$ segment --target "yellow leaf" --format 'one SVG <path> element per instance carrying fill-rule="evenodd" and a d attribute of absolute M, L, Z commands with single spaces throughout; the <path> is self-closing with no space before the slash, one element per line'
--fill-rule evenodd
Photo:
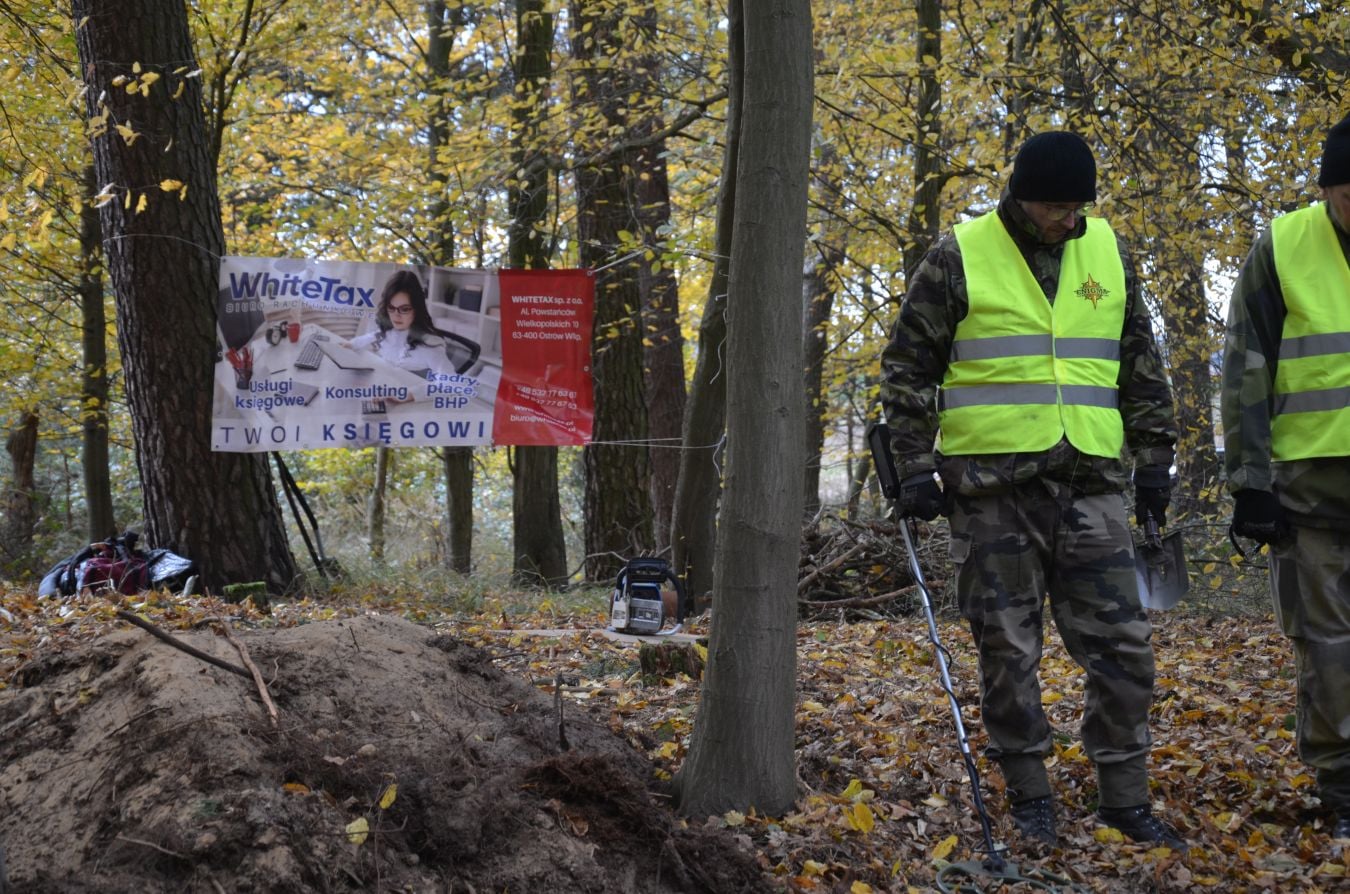
<path fill-rule="evenodd" d="M 860 881 L 854 881 L 849 890 L 851 894 L 872 894 L 873 888 L 869 885 Z"/>
<path fill-rule="evenodd" d="M 657 757 L 663 759 L 670 760 L 675 758 L 678 753 L 678 744 L 673 741 L 666 741 L 657 749 Z"/>
<path fill-rule="evenodd" d="M 187 196 L 188 191 L 188 187 L 184 185 L 179 192 L 178 197 L 180 201 L 185 201 Z"/>
<path fill-rule="evenodd" d="M 1050 705 L 1062 700 L 1063 696 L 1061 693 L 1055 692 L 1043 692 L 1041 700 L 1043 705 Z"/>
<path fill-rule="evenodd" d="M 360 845 L 364 843 L 368 836 L 369 830 L 369 824 L 365 817 L 360 817 L 348 824 L 345 828 L 348 840 L 355 845 Z"/>
<path fill-rule="evenodd" d="M 386 788 L 378 803 L 380 810 L 387 810 L 395 801 L 397 794 L 397 783 L 391 783 Z"/>
<path fill-rule="evenodd" d="M 867 805 L 862 803 L 855 803 L 845 812 L 845 819 L 848 827 L 865 834 L 870 832 L 874 828 L 875 820 L 873 813 Z"/>
<path fill-rule="evenodd" d="M 827 868 L 826 865 L 812 860 L 807 860 L 803 865 L 802 875 L 817 876 L 823 875 Z"/>
<path fill-rule="evenodd" d="M 116 130 L 128 146 L 132 145 L 140 135 L 130 127 L 124 124 L 116 124 Z"/>
<path fill-rule="evenodd" d="M 182 181 L 175 179 L 165 179 L 160 182 L 159 186 L 162 191 L 169 192 L 181 189 L 184 185 Z"/>
<path fill-rule="evenodd" d="M 706 664 L 708 659 L 708 652 L 706 646 L 695 642 L 694 647 L 701 660 Z"/>
<path fill-rule="evenodd" d="M 845 790 L 841 793 L 841 797 L 856 800 L 863 790 L 860 780 L 856 779 L 852 779 L 847 786 Z"/>
<path fill-rule="evenodd" d="M 16 244 L 16 234 L 12 233 L 9 233 L 0 238 L 0 250 L 12 250 Z"/>
<path fill-rule="evenodd" d="M 174 101 L 180 98 L 184 91 L 187 82 L 183 80 L 179 81 L 178 85 L 171 97 Z"/>
<path fill-rule="evenodd" d="M 1120 844 L 1124 842 L 1124 837 L 1120 830 L 1109 827 L 1100 827 L 1094 833 L 1094 837 L 1097 842 L 1105 844 Z"/>
<path fill-rule="evenodd" d="M 804 702 L 802 707 L 807 713 L 818 714 L 823 714 L 826 710 L 825 706 L 816 701 L 810 700 Z"/>
<path fill-rule="evenodd" d="M 945 860 L 954 850 L 958 842 L 957 836 L 950 835 L 938 844 L 934 849 L 930 857 L 934 860 Z"/>
<path fill-rule="evenodd" d="M 295 794 L 308 794 L 310 791 L 309 787 L 302 783 L 293 782 L 283 784 L 283 790 Z"/>
<path fill-rule="evenodd" d="M 942 796 L 938 794 L 934 794 L 923 800 L 922 804 L 936 808 L 948 806 L 948 801 Z"/>
<path fill-rule="evenodd" d="M 136 214 L 142 213 L 148 205 L 148 198 L 146 194 L 142 193 L 137 202 L 135 210 Z"/>
<path fill-rule="evenodd" d="M 724 814 L 724 820 L 729 827 L 738 827 L 744 825 L 746 819 L 745 815 L 736 810 L 731 810 Z"/>

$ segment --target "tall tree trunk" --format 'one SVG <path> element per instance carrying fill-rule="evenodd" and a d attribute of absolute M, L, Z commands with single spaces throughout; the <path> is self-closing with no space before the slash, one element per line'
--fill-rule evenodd
<path fill-rule="evenodd" d="M 679 445 L 686 402 L 683 337 L 679 315 L 679 291 L 674 267 L 663 260 L 671 226 L 670 184 L 666 160 L 667 140 L 661 139 L 635 150 L 632 162 L 632 200 L 640 226 L 639 237 L 648 252 L 638 260 L 645 353 L 645 390 L 650 440 L 651 492 L 655 545 L 659 551 L 670 547 L 670 529 L 680 465 Z M 661 55 L 648 52 L 630 64 L 639 87 L 634 93 L 652 102 L 652 110 L 629 110 L 629 118 L 644 136 L 660 131 L 665 125 L 659 114 L 660 81 L 665 72 Z M 632 15 L 645 47 L 656 47 L 659 41 L 657 9 L 653 3 L 644 1 Z"/>
<path fill-rule="evenodd" d="M 684 340 L 680 325 L 678 284 L 673 266 L 660 263 L 671 219 L 669 182 L 664 142 L 637 151 L 635 159 L 635 190 L 644 243 L 652 247 L 655 257 L 641 259 L 640 282 L 645 351 L 648 434 L 654 446 L 650 452 L 651 472 L 651 495 L 656 549 L 663 550 L 670 546 L 670 529 L 680 465 L 680 450 L 674 449 L 680 442 L 686 399 L 684 364 Z"/>
<path fill-rule="evenodd" d="M 727 478 L 718 543 L 713 623 L 707 669 L 687 759 L 679 776 L 680 809 L 696 817 L 751 807 L 773 816 L 788 810 L 795 799 L 794 728 L 797 590 L 802 500 L 799 474 L 804 440 L 804 407 L 800 388 L 802 331 L 800 304 L 812 107 L 812 32 L 809 0 L 744 0 L 745 89 L 727 318 L 728 440 Z"/>
<path fill-rule="evenodd" d="M 600 581 L 611 579 L 631 554 L 649 552 L 654 546 L 643 366 L 644 360 L 639 265 L 632 258 L 617 262 L 614 255 L 628 241 L 619 234 L 638 230 L 638 222 L 629 204 L 634 166 L 631 152 L 616 151 L 577 171 L 578 214 L 577 229 L 581 266 L 607 268 L 597 276 L 592 365 L 595 396 L 593 441 L 584 448 L 585 485 L 584 512 L 587 580 Z M 572 0 L 573 53 L 581 68 L 578 98 L 590 104 L 606 125 L 600 133 L 624 129 L 633 78 L 617 60 L 625 35 L 622 12 L 607 0 Z M 610 142 L 593 129 L 585 140 Z"/>
<path fill-rule="evenodd" d="M 716 209 L 714 260 L 699 330 L 697 358 L 682 430 L 680 468 L 671 523 L 673 570 L 684 579 L 689 597 L 699 603 L 712 593 L 718 509 L 722 480 L 717 458 L 725 427 L 727 379 L 725 373 L 726 307 L 741 134 L 740 129 L 744 71 L 744 29 L 743 10 L 740 0 L 728 3 L 728 97 L 724 155 Z"/>
<path fill-rule="evenodd" d="M 210 443 L 214 361 L 218 346 L 215 309 L 219 262 L 224 244 L 214 170 L 211 163 L 199 79 L 185 76 L 196 69 L 184 3 L 147 0 L 73 0 L 72 11 L 89 116 L 107 125 L 92 138 L 97 182 L 111 185 L 117 197 L 100 208 L 104 253 L 117 304 L 119 342 L 135 441 L 149 546 L 172 548 L 200 563 L 203 585 L 217 591 L 229 582 L 265 580 L 274 591 L 292 587 L 298 576 L 264 454 L 212 453 Z M 128 90 L 122 79 L 137 80 L 146 72 L 160 77 L 142 92 Z M 159 184 L 175 179 L 186 185 L 186 195 L 161 190 Z"/>
<path fill-rule="evenodd" d="M 90 203 L 83 203 L 80 213 L 81 272 L 78 292 L 81 312 L 82 356 L 81 422 L 83 435 L 82 454 L 83 477 L 87 519 L 87 537 L 92 542 L 106 539 L 116 533 L 110 478 L 109 455 L 107 348 L 106 319 L 100 247 L 101 235 L 98 210 Z M 92 196 L 98 191 L 93 163 L 85 167 L 84 178 L 86 194 Z"/>
<path fill-rule="evenodd" d="M 925 254 L 936 243 L 939 233 L 942 189 L 945 182 L 941 169 L 941 82 L 938 77 L 937 66 L 941 58 L 941 0 L 916 0 L 917 25 L 915 43 L 915 59 L 919 75 L 916 114 L 918 124 L 914 142 L 914 163 L 913 168 L 914 202 L 910 209 L 906 241 L 903 252 L 903 265 L 907 283 Z"/>
<path fill-rule="evenodd" d="M 517 56 L 514 63 L 515 99 L 512 108 L 513 127 L 512 140 L 513 166 L 519 176 L 508 186 L 511 215 L 508 232 L 508 255 L 511 268 L 544 269 L 549 265 L 549 242 L 544 229 L 549 207 L 549 183 L 547 167 L 540 162 L 543 150 L 537 143 L 540 123 L 547 113 L 545 99 L 552 73 L 553 18 L 542 0 L 517 0 Z M 513 450 L 513 574 L 518 582 L 551 587 L 564 585 L 568 575 L 558 482 L 558 451 L 556 447 L 525 446 Z"/>
<path fill-rule="evenodd" d="M 3 505 L 3 570 L 7 577 L 21 577 L 33 571 L 38 563 L 33 555 L 34 529 L 38 514 L 34 471 L 39 429 L 39 416 L 34 410 L 22 412 L 18 424 L 7 436 L 6 449 L 10 459 L 11 475 L 5 489 Z"/>
<path fill-rule="evenodd" d="M 453 109 L 447 93 L 447 82 L 451 74 L 450 58 L 455 30 L 463 24 L 464 6 L 450 8 L 441 0 L 429 0 L 425 7 L 429 34 L 426 57 L 431 79 L 430 89 L 439 95 L 429 126 L 429 170 L 436 196 L 431 209 L 433 256 L 427 259 L 431 264 L 445 266 L 453 264 L 455 254 L 455 237 L 453 223 L 449 218 L 447 163 L 440 157 L 450 138 Z M 440 451 L 446 488 L 447 567 L 460 574 L 470 574 L 472 559 L 474 469 L 472 447 L 446 447 Z"/>

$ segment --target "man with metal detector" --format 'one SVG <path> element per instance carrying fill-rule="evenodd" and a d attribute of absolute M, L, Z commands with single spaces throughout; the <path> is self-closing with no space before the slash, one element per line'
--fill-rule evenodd
<path fill-rule="evenodd" d="M 1348 114 L 1327 133 L 1318 181 L 1324 201 L 1276 218 L 1254 245 L 1241 270 L 1230 305 L 1223 366 L 1222 412 L 1227 480 L 1235 498 L 1232 533 L 1270 546 L 1269 569 L 1277 621 L 1293 645 L 1298 667 L 1297 738 L 1300 756 L 1315 769 L 1321 801 L 1336 814 L 1333 837 L 1350 839 L 1350 118 Z"/>
<path fill-rule="evenodd" d="M 1179 834 L 1151 810 L 1147 771 L 1151 740 L 1147 722 L 1154 676 L 1150 620 L 1141 602 L 1125 499 L 1132 463 L 1137 523 L 1165 524 L 1176 432 L 1171 393 L 1130 259 L 1104 219 L 1084 217 L 1096 198 L 1096 165 L 1087 143 L 1071 132 L 1046 132 L 1026 140 L 1016 156 L 1010 182 L 996 210 L 958 225 L 931 250 L 914 273 L 883 358 L 881 397 L 901 481 L 900 514 L 929 521 L 948 514 L 958 602 L 979 651 L 982 717 L 990 742 L 988 754 L 1002 771 L 1014 823 L 1023 836 L 1056 845 L 1056 813 L 1045 761 L 1053 744 L 1038 681 L 1046 600 L 1067 650 L 1087 674 L 1082 739 L 1098 775 L 1098 819 L 1136 841 L 1183 847 Z"/>

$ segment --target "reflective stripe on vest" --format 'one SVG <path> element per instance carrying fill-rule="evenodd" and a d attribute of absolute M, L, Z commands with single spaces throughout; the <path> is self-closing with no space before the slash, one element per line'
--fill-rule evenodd
<path fill-rule="evenodd" d="M 1055 301 L 1051 305 L 996 212 L 955 226 L 969 300 L 969 314 L 958 324 L 939 398 L 940 450 L 947 455 L 986 454 L 1043 451 L 1065 437 L 1084 454 L 1119 457 L 1124 441 L 1117 388 L 1126 303 L 1124 270 L 1115 237 L 1105 220 L 1088 218 L 1086 234 L 1065 243 Z"/>
<path fill-rule="evenodd" d="M 1350 455 L 1350 268 L 1325 205 L 1319 203 L 1276 219 L 1271 228 L 1275 267 L 1287 309 L 1279 351 L 1279 360 L 1274 386 L 1274 415 L 1272 419 L 1272 458 L 1277 461 Z"/>

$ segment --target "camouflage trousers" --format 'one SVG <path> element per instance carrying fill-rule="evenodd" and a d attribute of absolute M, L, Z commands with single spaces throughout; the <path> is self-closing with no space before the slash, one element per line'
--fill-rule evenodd
<path fill-rule="evenodd" d="M 1345 527 L 1334 529 L 1297 526 L 1292 544 L 1271 551 L 1271 586 L 1278 623 L 1293 644 L 1298 673 L 1297 732 L 1299 752 L 1303 760 L 1316 770 L 1322 801 L 1339 813 L 1350 816 L 1350 534 Z"/>
<path fill-rule="evenodd" d="M 1134 568 L 1134 553 L 1123 497 L 1119 494 L 1087 495 L 1053 481 L 1036 479 L 993 494 L 955 495 L 950 516 L 958 602 L 979 650 L 982 719 L 990 739 L 989 756 L 1000 764 L 1012 801 L 1051 794 L 1043 758 L 1051 752 L 1051 729 L 1043 708 L 1038 670 L 1042 654 L 1045 600 L 1067 650 L 1086 674 L 1082 734 L 1084 749 L 1097 768 L 1100 807 L 1128 807 L 1148 802 L 1147 758 L 1152 744 L 1147 723 L 1154 676 L 1150 621 L 1140 602 Z"/>

